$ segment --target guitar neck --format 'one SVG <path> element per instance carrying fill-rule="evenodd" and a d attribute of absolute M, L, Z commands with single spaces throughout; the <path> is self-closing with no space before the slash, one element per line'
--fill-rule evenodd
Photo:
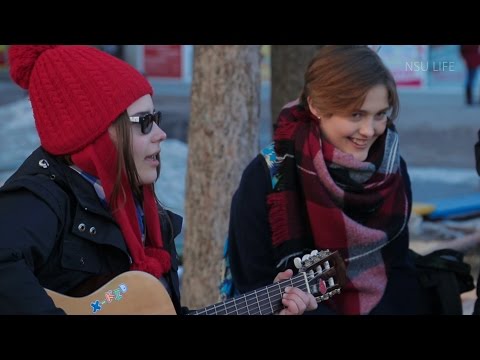
<path fill-rule="evenodd" d="M 241 295 L 239 296 L 204 308 L 191 311 L 188 315 L 270 315 L 280 310 L 284 307 L 281 301 L 286 286 L 296 287 L 304 291 L 309 291 L 308 282 L 305 273 L 299 273 L 293 277 Z"/>

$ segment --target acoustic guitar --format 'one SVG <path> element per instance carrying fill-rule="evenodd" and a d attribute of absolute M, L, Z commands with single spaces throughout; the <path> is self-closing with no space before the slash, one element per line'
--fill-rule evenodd
<path fill-rule="evenodd" d="M 204 308 L 191 311 L 188 315 L 269 315 L 277 312 L 284 308 L 281 300 L 285 287 L 292 286 L 313 294 L 318 302 L 322 302 L 339 293 L 345 280 L 345 266 L 338 252 L 322 251 L 318 252 L 314 250 L 308 258 L 304 257 L 303 261 L 297 261 L 295 266 L 299 267 L 299 273 L 289 279 L 281 281 Z M 119 275 L 94 292 L 84 297 L 71 297 L 46 289 L 47 293 L 53 300 L 56 306 L 63 309 L 67 314 L 80 315 L 92 314 L 97 315 L 177 315 L 167 291 L 157 278 L 147 273 L 139 271 L 129 271 Z"/>

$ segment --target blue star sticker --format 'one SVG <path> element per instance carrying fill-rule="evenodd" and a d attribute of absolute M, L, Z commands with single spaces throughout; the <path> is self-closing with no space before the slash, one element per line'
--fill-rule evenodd
<path fill-rule="evenodd" d="M 93 313 L 97 313 L 96 312 L 101 310 L 102 306 L 100 304 L 99 300 L 95 300 L 97 301 L 93 302 L 90 304 L 92 308 L 93 312 Z"/>

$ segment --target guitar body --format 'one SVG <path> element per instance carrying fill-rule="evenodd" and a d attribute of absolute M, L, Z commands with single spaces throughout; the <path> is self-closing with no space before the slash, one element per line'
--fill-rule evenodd
<path fill-rule="evenodd" d="M 147 273 L 139 271 L 130 271 L 121 274 L 94 292 L 84 297 L 69 297 L 47 289 L 46 290 L 48 294 L 52 299 L 57 307 L 62 308 L 67 314 L 74 315 L 146 315 L 177 315 L 168 293 L 162 284 L 153 276 Z"/>

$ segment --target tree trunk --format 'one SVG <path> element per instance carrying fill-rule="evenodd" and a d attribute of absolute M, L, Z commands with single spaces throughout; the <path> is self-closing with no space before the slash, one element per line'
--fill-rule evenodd
<path fill-rule="evenodd" d="M 191 308 L 205 307 L 218 301 L 219 295 L 218 289 L 221 273 L 221 261 L 224 242 L 227 234 L 231 198 L 239 182 L 242 171 L 258 151 L 258 135 L 260 107 L 260 46 L 254 45 L 236 46 L 195 46 L 191 102 L 191 115 L 188 134 L 189 151 L 186 187 L 184 262 L 184 272 L 182 287 L 182 304 Z"/>
<path fill-rule="evenodd" d="M 303 88 L 304 74 L 310 61 L 321 45 L 272 45 L 271 52 L 271 65 L 272 69 L 271 82 L 271 105 L 272 123 L 275 124 L 281 108 L 287 103 L 298 98 Z"/>

